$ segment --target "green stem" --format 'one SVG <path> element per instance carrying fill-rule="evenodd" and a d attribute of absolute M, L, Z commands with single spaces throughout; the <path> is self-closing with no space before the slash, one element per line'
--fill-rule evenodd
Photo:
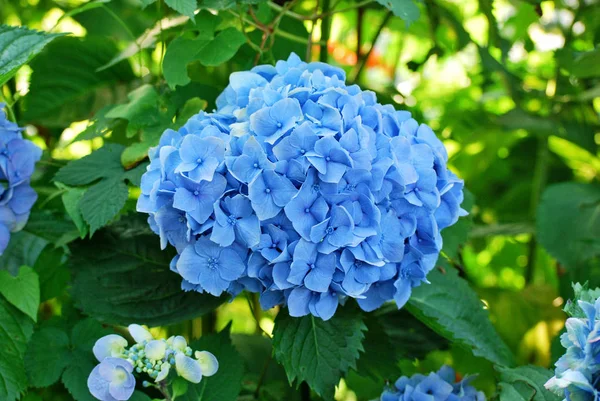
<path fill-rule="evenodd" d="M 8 119 L 16 123 L 16 117 L 13 109 L 11 104 L 7 98 L 4 95 L 0 86 L 0 103 L 5 103 L 7 112 Z"/>
<path fill-rule="evenodd" d="M 330 10 L 331 0 L 323 0 L 322 5 L 323 16 L 321 19 L 321 43 L 320 47 L 319 60 L 322 62 L 327 62 L 328 56 L 327 42 L 328 42 L 330 36 L 331 20 L 331 16 L 326 14 Z"/>
<path fill-rule="evenodd" d="M 391 19 L 392 15 L 391 11 L 387 11 L 382 22 L 379 26 L 372 41 L 372 43 L 369 49 L 366 53 L 361 56 L 360 60 L 358 60 L 356 65 L 351 76 L 350 82 L 356 82 L 359 78 L 361 74 L 364 69 L 369 58 L 375 48 L 376 43 L 383 30 L 383 29 L 390 19 Z"/>
<path fill-rule="evenodd" d="M 289 40 L 299 43 L 304 44 L 306 44 L 306 38 L 300 36 L 294 35 L 284 31 L 278 29 L 274 31 L 274 35 L 286 38 Z M 312 42 L 323 45 L 324 44 L 323 40 L 318 42 Z"/>
<path fill-rule="evenodd" d="M 138 48 L 139 59 L 140 75 L 143 65 L 143 60 L 142 49 L 135 36 L 124 21 L 112 10 L 104 4 L 102 4 L 102 8 L 120 25 L 124 28 L 131 40 L 136 44 Z"/>

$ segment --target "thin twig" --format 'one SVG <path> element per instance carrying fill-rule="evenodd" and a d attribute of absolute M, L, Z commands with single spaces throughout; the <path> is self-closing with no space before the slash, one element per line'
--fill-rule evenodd
<path fill-rule="evenodd" d="M 375 48 L 376 43 L 384 28 L 392 16 L 392 12 L 388 10 L 385 15 L 383 20 L 379 26 L 377 31 L 372 41 L 371 47 L 369 49 L 361 58 L 357 63 L 352 75 L 351 82 L 356 82 L 360 76 L 363 70 L 366 65 L 369 58 Z"/>

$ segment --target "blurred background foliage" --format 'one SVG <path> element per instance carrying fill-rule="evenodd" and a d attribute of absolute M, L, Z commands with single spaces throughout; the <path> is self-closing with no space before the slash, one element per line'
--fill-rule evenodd
<path fill-rule="evenodd" d="M 11 250 L 25 242 L 29 261 L 41 278 L 43 320 L 51 322 L 56 316 L 79 315 L 66 290 L 72 273 L 80 280 L 83 273 L 66 268 L 78 254 L 70 244 L 110 221 L 122 233 L 145 233 L 145 222 L 134 217 L 136 189 L 132 188 L 123 208 L 95 226 L 68 208 L 70 198 L 82 195 L 50 182 L 56 171 L 70 160 L 83 157 L 110 141 L 126 148 L 121 155 L 122 168 L 134 172 L 165 128 L 179 126 L 200 109 L 211 110 L 230 73 L 287 57 L 292 50 L 303 58 L 324 61 L 345 68 L 349 81 L 376 92 L 380 101 L 412 112 L 416 119 L 430 125 L 447 146 L 451 168 L 466 181 L 468 217 L 444 232 L 444 255 L 477 292 L 499 334 L 520 363 L 550 367 L 557 356 L 551 351 L 564 324 L 563 303 L 572 296 L 571 281 L 589 281 L 592 286 L 600 286 L 600 48 L 600 3 L 593 0 L 391 0 L 392 12 L 375 1 L 323 0 L 264 1 L 258 0 L 201 0 L 194 23 L 167 5 L 171 1 L 129 0 L 90 2 L 78 0 L 0 0 L 0 23 L 71 34 L 52 41 L 41 54 L 2 87 L 2 96 L 32 139 L 46 151 L 34 184 L 40 196 L 27 231 L 13 236 Z M 205 317 L 155 329 L 167 333 L 186 332 L 190 338 L 225 328 L 232 320 L 233 343 L 248 362 L 243 390 L 251 395 L 266 373 L 261 366 L 271 359 L 268 337 L 254 337 L 255 347 L 242 340 L 252 334 L 272 331 L 275 311 L 261 312 L 254 299 L 239 297 Z M 480 372 L 475 384 L 491 395 L 496 388 L 492 364 L 452 345 L 440 351 L 436 346 L 400 357 L 397 375 L 435 370 L 443 363 L 450 363 L 462 374 Z M 352 370 L 336 391 L 337 400 L 367 399 L 380 393 L 383 380 L 375 382 Z M 264 399 L 296 399 L 279 381 L 262 388 Z M 28 400 L 70 399 L 58 385 L 26 396 Z M 1 261 L 18 269 L 25 256 L 9 250 Z M 283 372 L 274 364 L 266 376 L 283 377 Z M 202 41 L 209 43 L 201 52 L 190 51 Z M 406 325 L 409 315 L 396 317 L 399 326 Z M 82 306 L 86 314 L 104 306 Z M 136 183 L 136 179 L 123 176 L 124 182 Z M 74 296 L 87 287 L 75 287 Z"/>

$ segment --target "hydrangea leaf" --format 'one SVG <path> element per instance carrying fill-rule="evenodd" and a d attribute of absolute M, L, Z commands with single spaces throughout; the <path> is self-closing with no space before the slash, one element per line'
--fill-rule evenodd
<path fill-rule="evenodd" d="M 35 56 L 41 52 L 46 45 L 56 38 L 65 34 L 61 33 L 50 33 L 32 30 L 23 27 L 19 27 L 4 25 L 0 25 L 0 86 L 4 85 L 18 70 L 22 66 L 32 60 Z"/>
<path fill-rule="evenodd" d="M 0 293 L 12 304 L 18 309 L 30 317 L 37 322 L 37 313 L 40 301 L 40 293 L 39 278 L 36 272 L 31 267 L 23 266 L 19 270 L 18 275 L 12 276 L 7 270 L 0 271 Z"/>
<path fill-rule="evenodd" d="M 181 278 L 169 270 L 169 263 L 172 256 L 171 252 L 161 251 L 156 237 L 147 235 L 139 235 L 121 238 L 118 234 L 108 231 L 100 233 L 93 244 L 82 242 L 73 247 L 73 255 L 71 263 L 74 280 L 72 292 L 77 304 L 88 314 L 106 322 L 126 325 L 131 323 L 146 324 L 151 326 L 171 324 L 195 317 L 212 310 L 225 301 L 225 297 L 219 298 L 204 294 L 181 291 Z"/>
<path fill-rule="evenodd" d="M 442 251 L 449 259 L 456 259 L 458 256 L 459 249 L 467 240 L 471 229 L 473 225 L 473 220 L 471 215 L 460 218 L 456 224 L 446 228 L 442 231 L 443 243 Z M 464 190 L 465 198 L 461 206 L 466 211 L 470 212 L 474 203 L 474 196 L 468 190 Z"/>
<path fill-rule="evenodd" d="M 80 194 L 67 195 L 68 199 L 64 206 L 74 221 L 78 220 L 78 210 L 83 220 L 89 225 L 90 236 L 97 230 L 113 219 L 125 205 L 128 195 L 127 181 L 135 185 L 139 184 L 139 177 L 144 166 L 140 165 L 131 170 L 125 170 L 121 162 L 122 154 L 125 148 L 121 145 L 109 143 L 82 159 L 75 160 L 60 169 L 54 177 L 55 181 L 72 186 L 84 185 L 94 183 L 84 192 L 75 209 L 72 203 L 76 200 L 69 197 L 76 198 Z M 84 231 L 80 226 L 80 220 L 78 226 L 81 235 Z"/>
<path fill-rule="evenodd" d="M 241 32 L 234 28 L 227 28 L 216 35 L 215 37 L 209 36 L 210 32 L 202 35 L 195 39 L 191 39 L 180 37 L 171 42 L 167 49 L 163 63 L 163 71 L 168 84 L 173 88 L 178 85 L 182 86 L 191 82 L 187 72 L 187 65 L 193 61 L 197 61 L 206 66 L 217 66 L 231 59 L 246 41 L 245 37 Z"/>
<path fill-rule="evenodd" d="M 65 192 L 61 196 L 61 197 L 65 210 L 77 228 L 80 234 L 80 238 L 84 238 L 89 231 L 89 228 L 85 221 L 79 208 L 79 204 L 83 196 L 86 191 L 85 188 L 77 187 L 69 187 L 59 182 L 55 182 L 57 187 Z"/>
<path fill-rule="evenodd" d="M 600 65 L 600 49 L 596 49 L 591 51 L 585 52 L 579 55 L 573 62 L 570 69 L 571 74 L 579 78 L 586 78 L 595 77 L 600 74 L 598 70 L 598 65 Z"/>
<path fill-rule="evenodd" d="M 581 270 L 600 265 L 600 185 L 568 182 L 551 185 L 544 192 L 537 213 L 537 234 L 540 244 L 566 268 Z"/>
<path fill-rule="evenodd" d="M 169 7 L 178 12 L 191 18 L 194 18 L 194 12 L 197 7 L 197 0 L 165 0 L 165 2 Z"/>
<path fill-rule="evenodd" d="M 48 244 L 47 240 L 27 231 L 21 231 L 11 235 L 11 239 L 7 248 L 0 257 L 0 270 L 4 269 L 13 275 L 18 274 L 19 268 L 22 266 L 33 266 L 38 257 L 42 251 Z"/>
<path fill-rule="evenodd" d="M 118 178 L 108 179 L 103 180 L 89 188 L 84 194 L 79 204 L 83 218 L 89 224 L 90 230 L 90 236 L 101 227 L 107 224 L 123 208 L 128 197 L 128 188 L 122 179 Z"/>
<path fill-rule="evenodd" d="M 28 345 L 24 359 L 25 367 L 30 384 L 34 387 L 47 387 L 57 382 L 70 361 L 71 353 L 69 349 L 69 339 L 67 335 L 62 329 L 48 327 L 34 333 Z"/>
<path fill-rule="evenodd" d="M 281 310 L 276 319 L 273 334 L 273 342 L 275 358 L 284 366 L 289 383 L 306 381 L 311 388 L 325 399 L 333 399 L 335 388 L 342 376 L 351 368 L 355 368 L 360 353 L 363 349 L 362 342 L 364 338 L 364 332 L 367 328 L 360 313 L 338 310 L 330 320 L 324 321 L 311 315 L 298 318 L 290 317 L 286 310 Z"/>
<path fill-rule="evenodd" d="M 403 19 L 406 23 L 408 25 L 415 21 L 419 18 L 420 14 L 419 6 L 412 0 L 377 0 L 377 2 L 392 11 L 394 15 L 399 17 Z"/>
<path fill-rule="evenodd" d="M 132 120 L 137 115 L 146 109 L 155 107 L 159 99 L 159 96 L 155 89 L 150 84 L 145 84 L 134 90 L 128 94 L 128 103 L 117 105 L 108 112 L 106 113 L 106 117 L 111 118 L 119 118 L 128 120 Z"/>
<path fill-rule="evenodd" d="M 190 383 L 186 394 L 177 398 L 183 401 L 235 401 L 242 388 L 242 382 L 244 371 L 243 365 L 240 361 L 241 357 L 231 343 L 229 326 L 217 334 L 207 335 L 190 344 L 192 349 L 209 351 L 216 357 L 219 362 L 219 369 L 215 375 L 210 377 L 204 377 L 200 383 L 195 385 Z"/>
<path fill-rule="evenodd" d="M 33 267 L 39 276 L 40 294 L 40 301 L 42 302 L 60 296 L 67 287 L 70 280 L 70 273 L 64 264 L 65 258 L 65 252 L 62 248 L 56 247 L 46 247 L 41 253 Z"/>
<path fill-rule="evenodd" d="M 25 109 L 22 117 L 24 121 L 41 123 L 49 127 L 67 127 L 71 122 L 84 120 L 104 106 L 118 102 L 117 92 L 102 90 L 132 80 L 134 75 L 128 63 L 121 63 L 97 73 L 96 69 L 109 61 L 116 54 L 117 48 L 109 38 L 95 37 L 78 38 L 72 37 L 64 37 L 52 42 L 43 53 L 31 63 L 32 72 L 30 90 L 23 100 Z"/>
<path fill-rule="evenodd" d="M 431 284 L 424 284 L 414 289 L 407 305 L 409 311 L 439 334 L 472 351 L 474 355 L 482 357 L 494 363 L 504 366 L 514 366 L 514 357 L 511 352 L 495 330 L 481 301 L 465 280 L 459 277 L 455 269 L 446 264 L 445 273 L 437 269 L 429 273 L 428 278 Z"/>
<path fill-rule="evenodd" d="M 553 376 L 551 371 L 538 366 L 529 365 L 510 369 L 511 368 L 498 367 L 500 374 L 500 381 L 499 386 L 500 390 L 499 401 L 558 401 L 562 398 L 550 392 L 544 388 L 544 383 Z"/>
<path fill-rule="evenodd" d="M 20 394 L 27 388 L 27 379 L 23 362 L 23 356 L 29 339 L 33 332 L 33 321 L 27 316 L 21 312 L 0 296 L 0 344 L 2 344 L 2 356 L 0 359 L 0 399 L 7 401 L 14 401 L 20 398 Z"/>

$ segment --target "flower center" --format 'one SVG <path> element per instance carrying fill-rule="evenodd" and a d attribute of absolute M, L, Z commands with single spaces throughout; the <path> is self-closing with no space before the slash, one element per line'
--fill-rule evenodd
<path fill-rule="evenodd" d="M 278 128 L 281 128 L 282 127 L 282 123 L 280 122 L 278 122 L 277 125 Z"/>
<path fill-rule="evenodd" d="M 259 166 L 259 164 L 258 163 L 254 163 L 253 166 L 254 168 L 258 168 Z"/>
<path fill-rule="evenodd" d="M 306 152 L 306 150 L 304 149 L 302 149 L 300 150 L 301 154 L 305 154 Z"/>
<path fill-rule="evenodd" d="M 310 209 L 309 208 L 305 208 L 304 212 L 305 210 L 305 213 L 309 213 L 310 211 Z"/>
<path fill-rule="evenodd" d="M 208 259 L 208 267 L 211 269 L 216 269 L 218 260 L 216 258 L 212 258 L 212 257 Z"/>
<path fill-rule="evenodd" d="M 331 159 L 328 155 L 328 157 L 326 157 L 326 161 L 328 162 L 332 160 Z"/>
<path fill-rule="evenodd" d="M 271 189 L 270 188 L 266 188 L 265 191 L 267 194 L 270 193 L 271 193 Z"/>
<path fill-rule="evenodd" d="M 334 228 L 332 227 L 328 227 L 326 230 L 326 234 L 332 234 L 334 232 Z"/>
<path fill-rule="evenodd" d="M 197 190 L 195 190 L 194 193 L 195 196 L 198 196 L 199 195 L 199 191 Z"/>
<path fill-rule="evenodd" d="M 232 215 L 228 217 L 228 223 L 232 225 L 235 225 L 237 222 L 237 218 L 236 220 L 235 216 Z"/>
<path fill-rule="evenodd" d="M 196 160 L 197 164 L 202 164 L 203 161 L 202 158 L 199 158 Z"/>

